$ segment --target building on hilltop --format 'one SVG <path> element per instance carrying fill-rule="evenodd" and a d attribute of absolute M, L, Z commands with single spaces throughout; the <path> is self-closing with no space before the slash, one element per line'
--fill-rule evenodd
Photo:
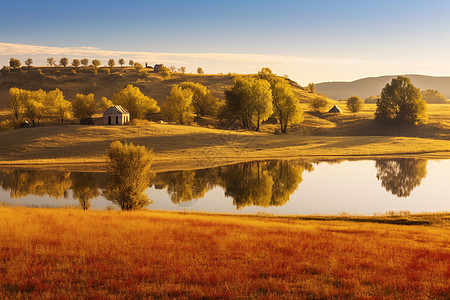
<path fill-rule="evenodd" d="M 106 125 L 124 125 L 129 123 L 130 119 L 130 115 L 123 107 L 119 105 L 109 107 L 104 113 L 103 116 L 103 124 Z"/>

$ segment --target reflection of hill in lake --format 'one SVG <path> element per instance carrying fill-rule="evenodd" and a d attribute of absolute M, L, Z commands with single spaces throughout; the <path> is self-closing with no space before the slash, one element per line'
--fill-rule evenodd
<path fill-rule="evenodd" d="M 285 205 L 302 182 L 304 171 L 313 172 L 313 166 L 310 162 L 303 160 L 274 160 L 272 161 L 258 161 L 248 162 L 214 168 L 198 170 L 158 173 L 151 179 L 150 186 L 154 185 L 158 189 L 165 189 L 172 202 L 181 206 L 193 200 L 203 198 L 207 192 L 216 187 L 223 189 L 225 196 L 232 198 L 234 206 L 238 209 L 251 206 L 269 207 Z M 14 199 L 33 195 L 41 197 L 46 196 L 57 199 L 71 196 L 80 203 L 80 208 L 89 209 L 91 205 L 91 200 L 103 194 L 109 183 L 109 176 L 105 173 L 92 173 L 34 170 L 0 169 L 0 187 L 4 190 L 9 192 L 10 198 Z M 427 160 L 409 158 L 405 159 L 384 159 L 376 161 L 377 179 L 381 181 L 381 186 L 397 197 L 408 197 L 414 188 L 418 187 L 427 173 Z M 330 161 L 338 164 L 342 161 Z M 347 189 L 346 193 L 352 192 Z"/>

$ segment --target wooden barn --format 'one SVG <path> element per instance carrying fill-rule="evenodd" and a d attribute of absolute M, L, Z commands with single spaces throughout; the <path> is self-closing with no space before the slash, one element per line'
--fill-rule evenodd
<path fill-rule="evenodd" d="M 108 125 L 121 125 L 128 124 L 130 120 L 130 116 L 128 112 L 121 106 L 119 105 L 109 107 L 104 113 L 103 116 L 103 124 Z"/>

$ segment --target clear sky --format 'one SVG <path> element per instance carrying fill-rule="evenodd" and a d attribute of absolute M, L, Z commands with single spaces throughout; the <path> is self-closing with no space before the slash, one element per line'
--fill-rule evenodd
<path fill-rule="evenodd" d="M 178 66 L 184 65 L 193 73 L 198 65 L 208 73 L 255 72 L 266 65 L 280 75 L 286 74 L 300 83 L 340 80 L 354 80 L 362 77 L 395 74 L 417 73 L 433 75 L 450 75 L 450 1 L 442 0 L 376 0 L 307 1 L 281 0 L 228 0 L 224 1 L 208 0 L 113 1 L 85 0 L 74 1 L 66 0 L 0 0 L 0 65 L 7 65 L 11 56 L 21 59 L 32 57 L 37 65 L 44 65 L 46 57 L 53 56 L 100 58 L 104 64 L 108 58 L 132 58 L 142 62 L 172 64 Z"/>

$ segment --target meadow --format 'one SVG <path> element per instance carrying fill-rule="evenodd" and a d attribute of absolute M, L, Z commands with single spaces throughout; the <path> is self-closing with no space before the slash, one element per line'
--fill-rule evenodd
<path fill-rule="evenodd" d="M 288 298 L 428 299 L 447 299 L 450 295 L 450 243 L 448 227 L 391 225 L 337 221 L 312 221 L 258 217 L 244 217 L 140 211 L 126 213 L 114 211 L 84 211 L 73 209 L 39 209 L 2 207 L 0 211 L 0 298 L 123 298 Z"/>

